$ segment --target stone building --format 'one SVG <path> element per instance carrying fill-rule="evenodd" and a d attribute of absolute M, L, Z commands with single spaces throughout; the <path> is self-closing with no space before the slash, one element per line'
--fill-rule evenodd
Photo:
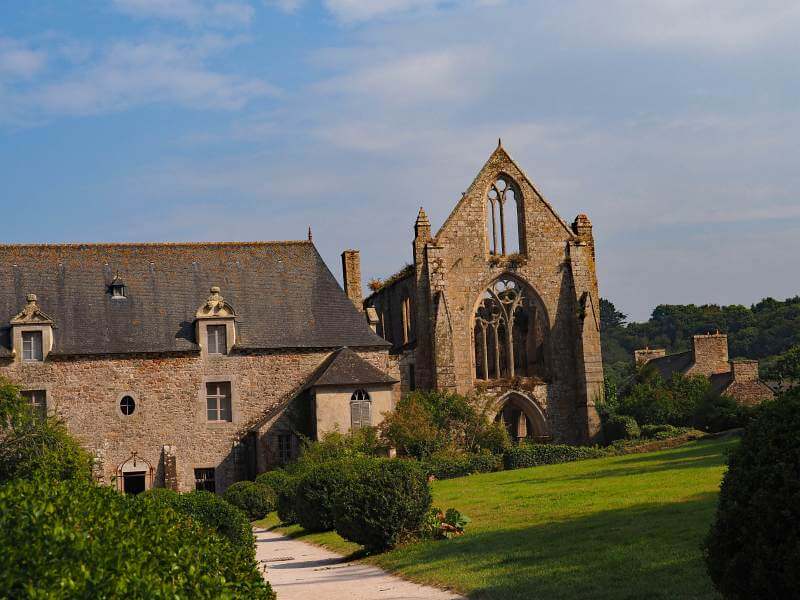
<path fill-rule="evenodd" d="M 727 335 L 718 332 L 713 334 L 697 335 L 692 336 L 692 349 L 684 352 L 668 355 L 664 349 L 641 349 L 634 352 L 636 366 L 647 364 L 656 369 L 663 380 L 668 381 L 676 373 L 686 376 L 701 375 L 709 378 L 714 391 L 722 395 L 729 395 L 741 404 L 754 405 L 766 400 L 774 398 L 774 391 L 758 377 L 758 361 L 745 359 L 729 360 Z"/>
<path fill-rule="evenodd" d="M 578 215 L 571 225 L 562 220 L 500 143 L 435 235 L 424 210 L 420 209 L 414 228 L 412 263 L 388 279 L 364 301 L 367 319 L 377 332 L 392 344 L 392 354 L 399 359 L 402 389 L 427 388 L 485 394 L 496 402 L 497 413 L 515 438 L 538 438 L 583 443 L 597 440 L 601 425 L 594 405 L 601 399 L 603 374 L 600 345 L 599 302 L 592 223 L 585 214 Z M 361 299 L 350 294 L 355 303 Z"/>
<path fill-rule="evenodd" d="M 325 430 L 375 425 L 397 400 L 399 375 L 396 357 L 390 355 L 388 343 L 376 335 L 336 281 L 310 241 L 247 243 L 29 245 L 0 245 L 0 374 L 16 383 L 39 411 L 59 415 L 96 458 L 96 477 L 130 492 L 161 485 L 181 490 L 198 488 L 223 491 L 230 483 L 292 458 L 297 453 L 299 433 L 313 438 Z M 349 270 L 357 269 L 358 254 L 349 254 Z"/>

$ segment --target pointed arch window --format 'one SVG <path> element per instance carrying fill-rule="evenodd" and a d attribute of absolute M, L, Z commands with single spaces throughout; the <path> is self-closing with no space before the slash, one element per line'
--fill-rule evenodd
<path fill-rule="evenodd" d="M 492 380 L 519 377 L 544 376 L 543 344 L 545 327 L 543 315 L 528 290 L 515 279 L 505 277 L 497 280 L 484 292 L 475 314 L 474 343 L 475 375 L 478 380 Z"/>
<path fill-rule="evenodd" d="M 520 252 L 520 224 L 519 215 L 521 196 L 519 188 L 513 180 L 506 175 L 499 175 L 491 185 L 487 193 L 487 234 L 490 254 L 496 256 L 502 256 Z"/>

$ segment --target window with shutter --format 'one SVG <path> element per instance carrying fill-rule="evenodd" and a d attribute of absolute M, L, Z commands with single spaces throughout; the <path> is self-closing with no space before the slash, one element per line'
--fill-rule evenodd
<path fill-rule="evenodd" d="M 369 394 L 364 389 L 359 389 L 354 392 L 351 397 L 351 428 L 354 430 L 371 426 L 371 402 Z"/>

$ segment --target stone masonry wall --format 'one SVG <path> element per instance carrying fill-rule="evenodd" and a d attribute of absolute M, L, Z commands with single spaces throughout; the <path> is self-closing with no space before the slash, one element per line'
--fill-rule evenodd
<path fill-rule="evenodd" d="M 216 491 L 222 491 L 241 475 L 233 445 L 272 408 L 290 398 L 328 354 L 329 350 L 303 351 L 288 350 L 205 357 L 198 355 L 116 356 L 49 358 L 41 364 L 0 363 L 0 374 L 25 389 L 44 389 L 47 393 L 48 410 L 63 419 L 69 429 L 93 455 L 99 457 L 98 474 L 107 484 L 112 482 L 117 466 L 135 453 L 156 468 L 155 486 L 164 486 L 164 446 L 170 446 L 167 454 L 174 453 L 176 486 L 181 491 L 194 489 L 194 468 L 216 468 Z M 209 423 L 206 419 L 205 383 L 209 380 L 226 380 L 232 382 L 233 423 Z M 385 349 L 356 350 L 362 357 L 395 377 L 400 377 L 397 362 Z M 134 396 L 137 408 L 131 416 L 124 416 L 119 409 L 119 400 L 126 394 Z"/>

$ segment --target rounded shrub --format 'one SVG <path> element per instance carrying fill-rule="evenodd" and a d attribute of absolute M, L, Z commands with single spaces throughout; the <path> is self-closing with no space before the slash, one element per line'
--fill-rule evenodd
<path fill-rule="evenodd" d="M 277 513 L 278 517 L 283 524 L 294 524 L 298 522 L 297 514 L 295 509 L 297 488 L 300 480 L 300 476 L 291 476 L 285 481 L 282 489 L 277 495 Z"/>
<path fill-rule="evenodd" d="M 740 444 L 730 455 L 728 471 L 723 478 L 715 520 L 704 546 L 707 569 L 715 585 L 725 598 L 735 599 L 800 598 L 800 466 L 800 392 L 795 394 L 762 405 L 746 428 Z"/>
<path fill-rule="evenodd" d="M 38 477 L 30 481 L 19 480 L 0 487 L 0 551 L 0 588 L 5 596 L 12 598 L 238 598 L 274 599 L 274 594 L 259 572 L 255 560 L 245 560 L 240 553 L 232 552 L 228 542 L 168 506 L 129 498 L 110 488 L 76 480 L 59 482 Z"/>
<path fill-rule="evenodd" d="M 635 418 L 627 415 L 612 415 L 606 421 L 603 427 L 603 431 L 606 442 L 610 443 L 618 440 L 622 440 L 639 438 L 641 434 L 639 426 Z"/>
<path fill-rule="evenodd" d="M 416 462 L 403 460 L 376 459 L 362 463 L 347 489 L 337 494 L 334 506 L 335 531 L 346 539 L 362 545 L 370 551 L 379 551 L 393 547 L 403 540 L 418 535 L 431 506 L 432 498 L 425 470 Z"/>
<path fill-rule="evenodd" d="M 278 495 L 292 476 L 284 470 L 272 470 L 259 474 L 256 478 L 256 483 L 269 487 Z"/>
<path fill-rule="evenodd" d="M 356 469 L 356 465 L 366 464 L 369 459 L 362 459 L 357 461 L 350 461 L 340 460 L 327 462 L 317 465 L 300 475 L 296 487 L 294 508 L 298 523 L 306 530 L 314 532 L 334 530 L 334 520 L 333 509 L 336 497 L 350 486 Z"/>
<path fill-rule="evenodd" d="M 421 462 L 427 474 L 438 479 L 445 479 L 459 477 L 477 473 L 482 473 L 502 470 L 502 456 L 488 453 L 454 453 L 438 452 Z"/>
<path fill-rule="evenodd" d="M 238 549 L 250 556 L 254 556 L 255 549 L 253 533 L 247 516 L 243 511 L 227 501 L 213 493 L 200 490 L 178 495 L 177 510 L 189 516 L 198 523 L 217 532 L 231 543 Z"/>
<path fill-rule="evenodd" d="M 223 495 L 224 500 L 243 511 L 251 522 L 252 521 L 264 518 L 267 514 L 275 509 L 276 501 L 276 494 L 272 489 L 251 481 L 240 481 L 229 486 Z"/>

